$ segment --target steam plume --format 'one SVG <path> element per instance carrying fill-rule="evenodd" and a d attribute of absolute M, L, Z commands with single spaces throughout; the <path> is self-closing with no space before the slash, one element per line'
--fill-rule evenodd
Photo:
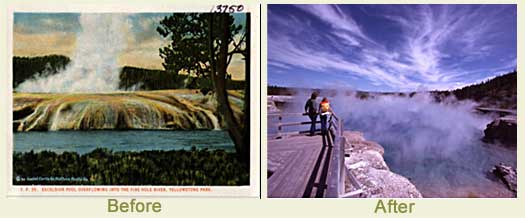
<path fill-rule="evenodd" d="M 105 92 L 118 90 L 119 82 L 119 67 L 117 60 L 120 54 L 126 47 L 126 34 L 129 29 L 129 24 L 126 15 L 116 14 L 81 14 L 79 19 L 82 30 L 78 34 L 76 44 L 76 48 L 72 62 L 67 66 L 65 70 L 56 74 L 47 76 L 43 74 L 32 79 L 26 81 L 17 87 L 17 91 L 24 92 Z"/>

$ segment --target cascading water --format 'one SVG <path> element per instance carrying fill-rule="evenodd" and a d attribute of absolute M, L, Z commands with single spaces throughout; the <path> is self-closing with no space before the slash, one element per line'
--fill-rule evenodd
<path fill-rule="evenodd" d="M 413 97 L 379 96 L 373 98 L 363 99 L 347 96 L 341 96 L 331 100 L 335 110 L 345 121 L 345 129 L 363 132 L 366 138 L 377 142 L 385 148 L 385 160 L 393 171 L 410 179 L 422 193 L 425 197 L 508 197 L 513 195 L 499 182 L 491 180 L 489 170 L 496 164 L 500 162 L 506 162 L 515 166 L 516 162 L 516 152 L 494 146 L 484 144 L 481 140 L 485 126 L 491 121 L 490 117 L 478 115 L 473 112 L 474 104 L 470 102 L 451 101 L 439 103 L 434 102 L 430 95 L 419 94 Z"/>
<path fill-rule="evenodd" d="M 105 92 L 118 90 L 119 84 L 119 66 L 117 62 L 119 55 L 127 48 L 126 35 L 130 28 L 126 14 L 80 14 L 79 20 L 82 30 L 77 34 L 76 49 L 71 64 L 68 65 L 65 70 L 53 75 L 43 75 L 26 81 L 18 86 L 16 90 L 20 92 L 84 92 Z"/>

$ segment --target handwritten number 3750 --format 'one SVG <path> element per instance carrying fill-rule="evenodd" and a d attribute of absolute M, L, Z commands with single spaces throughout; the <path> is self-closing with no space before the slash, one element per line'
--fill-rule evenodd
<path fill-rule="evenodd" d="M 213 13 L 232 13 L 241 12 L 244 10 L 244 6 L 242 5 L 218 5 L 214 7 L 213 7 L 211 11 Z"/>

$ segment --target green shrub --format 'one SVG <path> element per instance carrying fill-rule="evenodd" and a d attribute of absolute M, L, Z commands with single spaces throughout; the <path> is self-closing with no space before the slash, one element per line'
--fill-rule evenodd
<path fill-rule="evenodd" d="M 97 148 L 89 153 L 81 155 L 75 152 L 66 152 L 59 154 L 50 151 L 32 152 L 14 152 L 13 157 L 13 185 L 20 185 L 174 185 L 178 186 L 191 185 L 249 185 L 249 169 L 236 160 L 235 154 L 219 150 L 210 151 L 206 149 L 202 150 L 193 149 L 189 151 L 182 150 L 166 151 L 142 151 L 138 152 L 126 151 L 113 152 L 107 149 Z M 58 178 L 88 178 L 84 181 L 44 180 L 24 180 L 20 178 L 35 178 L 37 177 L 47 178 L 51 177 Z"/>

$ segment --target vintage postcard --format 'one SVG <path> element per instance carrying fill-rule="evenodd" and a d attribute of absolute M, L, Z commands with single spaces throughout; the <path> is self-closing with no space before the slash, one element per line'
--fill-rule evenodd
<path fill-rule="evenodd" d="M 249 5 L 235 5 L 194 5 L 187 9 L 179 5 L 160 9 L 139 7 L 122 8 L 106 6 L 91 6 L 86 8 L 73 5 L 62 10 L 58 7 L 16 7 L 12 9 L 10 23 L 12 79 L 12 139 L 10 159 L 10 195 L 152 195 L 205 196 L 257 196 L 259 190 L 257 183 L 259 174 L 254 165 L 259 143 L 251 141 L 251 109 L 250 98 L 252 86 L 249 75 L 252 70 L 252 16 Z"/>

